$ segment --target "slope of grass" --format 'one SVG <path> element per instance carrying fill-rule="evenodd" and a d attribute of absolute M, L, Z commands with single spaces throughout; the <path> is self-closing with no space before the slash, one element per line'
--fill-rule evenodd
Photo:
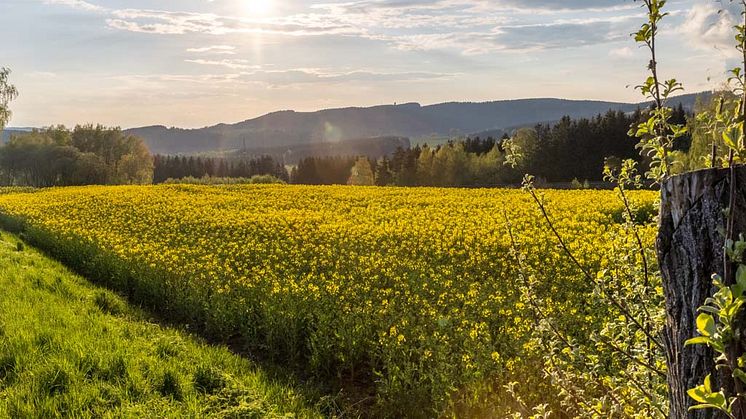
<path fill-rule="evenodd" d="M 0 417 L 250 417 L 320 417 L 297 391 L 272 382 L 246 360 L 230 353 L 227 349 L 210 346 L 189 335 L 148 322 L 146 316 L 113 293 L 93 286 L 35 250 L 24 245 L 13 235 L 0 232 L 0 383 Z"/>

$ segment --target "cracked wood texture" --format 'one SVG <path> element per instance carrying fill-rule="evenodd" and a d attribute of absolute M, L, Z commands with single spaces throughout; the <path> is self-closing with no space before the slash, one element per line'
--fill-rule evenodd
<path fill-rule="evenodd" d="M 673 177 L 666 181 L 661 189 L 660 225 L 656 246 L 663 282 L 667 315 L 663 339 L 666 349 L 671 407 L 670 418 L 702 419 L 722 417 L 709 409 L 688 412 L 688 408 L 693 404 L 686 391 L 702 383 L 706 375 L 711 374 L 716 385 L 726 379 L 726 387 L 732 387 L 732 381 L 726 377 L 719 377 L 714 367 L 713 351 L 704 345 L 684 346 L 686 340 L 697 335 L 696 328 L 697 310 L 714 291 L 711 278 L 714 273 L 723 274 L 725 211 L 729 204 L 730 186 L 730 171 L 726 169 L 707 169 Z M 746 167 L 740 166 L 736 170 L 735 234 L 746 233 Z"/>

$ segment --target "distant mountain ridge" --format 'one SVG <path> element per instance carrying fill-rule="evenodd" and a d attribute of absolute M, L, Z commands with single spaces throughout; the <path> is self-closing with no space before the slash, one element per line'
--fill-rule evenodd
<path fill-rule="evenodd" d="M 331 144 L 349 140 L 400 137 L 415 139 L 430 137 L 447 137 L 485 132 L 502 132 L 540 122 L 555 121 L 566 115 L 576 118 L 589 117 L 612 110 L 630 112 L 648 104 L 581 100 L 551 99 L 521 99 L 478 103 L 464 102 L 452 102 L 423 106 L 416 103 L 332 109 L 328 109 L 312 112 L 279 111 L 234 124 L 223 124 L 197 129 L 168 128 L 164 126 L 153 126 L 129 129 L 125 132 L 143 137 L 153 154 L 192 154 L 224 151 L 299 148 L 313 144 Z M 680 96 L 671 100 L 670 104 L 676 106 L 680 103 L 688 109 L 692 109 L 697 97 L 709 93 L 699 93 Z"/>

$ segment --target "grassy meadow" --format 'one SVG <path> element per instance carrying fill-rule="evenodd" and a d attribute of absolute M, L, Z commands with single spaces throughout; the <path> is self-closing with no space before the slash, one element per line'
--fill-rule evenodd
<path fill-rule="evenodd" d="M 16 236 L 3 232 L 0 236 L 0 328 L 0 417 L 20 418 L 93 417 L 323 417 L 300 393 L 270 380 L 249 361 L 179 331 L 153 323 L 147 315 L 110 291 L 93 285 L 33 248 L 25 246 Z"/>
<path fill-rule="evenodd" d="M 433 417 L 443 415 L 502 418 L 513 401 L 505 392 L 506 384 L 515 380 L 521 397 L 531 403 L 552 403 L 552 385 L 541 372 L 544 360 L 531 332 L 538 326 L 516 284 L 519 279 L 506 220 L 510 222 L 527 263 L 541 267 L 545 281 L 537 291 L 547 303 L 545 310 L 581 339 L 609 309 L 586 298 L 594 289 L 558 249 L 529 195 L 517 190 L 483 190 L 245 185 L 223 186 L 170 185 L 66 188 L 0 195 L 0 210 L 5 225 L 99 285 L 115 290 L 137 305 L 217 342 L 230 342 L 234 349 L 272 365 L 279 365 L 324 385 L 324 391 L 340 400 L 340 413 L 379 417 Z M 102 380 L 120 398 L 114 410 L 163 409 L 211 412 L 215 399 L 233 403 L 233 399 L 203 397 L 193 383 L 201 364 L 224 369 L 269 412 L 299 411 L 311 415 L 294 393 L 263 383 L 248 364 L 220 350 L 210 349 L 187 338 L 152 337 L 158 332 L 172 337 L 178 334 L 97 309 L 95 294 L 113 296 L 70 278 L 68 287 L 90 297 L 73 297 L 71 313 L 89 313 L 100 327 L 50 339 L 69 353 L 56 364 L 41 363 L 39 368 L 62 369 L 76 382 L 86 383 L 76 353 L 105 353 L 107 358 L 92 361 L 94 372 L 122 358 L 132 372 L 120 387 Z M 585 267 L 603 268 L 613 240 L 618 240 L 623 208 L 612 191 L 543 191 L 556 227 Z M 652 224 L 654 193 L 632 193 L 645 244 L 652 245 L 656 228 Z M 101 390 L 94 384 L 65 398 L 68 409 L 83 408 L 85 396 Z M 158 393 L 164 376 L 178 385 L 181 401 Z M 7 407 L 24 408 L 13 391 L 36 392 L 23 386 L 3 392 Z M 121 345 L 123 332 L 148 350 L 110 349 L 104 347 Z M 64 306 L 51 281 L 38 292 Z M 129 402 L 133 385 L 135 394 L 151 402 Z M 17 345 L 35 345 L 33 335 Z M 43 394 L 44 403 L 64 403 Z M 5 336 L 13 336 L 9 324 L 4 324 Z M 25 270 L 18 268 L 17 277 L 29 277 Z M 13 254 L 13 258 L 27 258 L 28 252 Z M 132 360 L 125 354 L 148 354 Z M 31 323 L 50 328 L 42 319 Z M 172 351 L 173 338 L 181 349 Z M 25 288 L 34 289 L 33 279 Z"/>

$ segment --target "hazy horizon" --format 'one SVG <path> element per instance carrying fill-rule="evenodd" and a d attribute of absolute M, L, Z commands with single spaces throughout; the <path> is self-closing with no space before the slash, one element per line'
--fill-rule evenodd
<path fill-rule="evenodd" d="M 644 19 L 639 3 L 628 0 L 324 0 L 185 0 L 177 3 L 163 0 L 11 0 L 0 3 L 0 34 L 5 40 L 0 65 L 13 69 L 11 80 L 19 89 L 20 97 L 10 105 L 15 114 L 9 125 L 19 127 L 59 124 L 98 123 L 126 127 L 160 125 L 192 128 L 246 120 L 279 110 L 312 111 L 322 109 L 416 102 L 424 105 L 446 102 L 479 102 L 528 98 L 555 98 L 639 103 L 643 99 L 632 87 L 644 78 L 646 55 L 629 36 Z M 707 0 L 670 0 L 671 16 L 661 31 L 659 60 L 664 77 L 678 77 L 689 94 L 711 89 L 724 81 L 732 48 L 732 11 L 718 14 L 719 3 Z"/>

